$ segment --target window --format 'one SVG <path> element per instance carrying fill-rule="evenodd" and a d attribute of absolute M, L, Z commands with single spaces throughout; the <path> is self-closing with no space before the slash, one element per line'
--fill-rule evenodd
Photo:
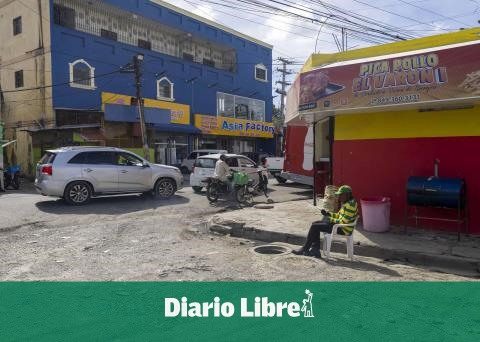
<path fill-rule="evenodd" d="M 103 29 L 101 29 L 101 37 L 105 38 L 110 40 L 117 41 L 117 33 L 109 30 Z"/>
<path fill-rule="evenodd" d="M 251 168 L 255 167 L 255 163 L 249 159 L 245 158 L 238 158 L 240 168 L 241 167 Z"/>
<path fill-rule="evenodd" d="M 235 157 L 231 158 L 227 158 L 226 161 L 226 162 L 229 167 L 239 167 L 237 158 L 233 158 Z"/>
<path fill-rule="evenodd" d="M 101 151 L 97 152 L 86 152 L 84 158 L 84 164 L 97 165 L 112 165 L 116 164 L 114 159 L 115 157 L 115 153 L 113 152 Z"/>
<path fill-rule="evenodd" d="M 235 97 L 235 118 L 242 119 L 246 119 L 244 120 L 250 119 L 250 109 L 249 111 L 250 105 L 250 99 L 241 97 Z"/>
<path fill-rule="evenodd" d="M 186 53 L 184 51 L 183 55 L 183 59 L 187 60 L 188 61 L 193 62 L 194 60 L 194 56 L 192 54 Z"/>
<path fill-rule="evenodd" d="M 234 117 L 235 115 L 235 99 L 234 95 L 227 94 L 223 93 L 217 93 L 217 114 L 218 116 L 227 117 Z"/>
<path fill-rule="evenodd" d="M 264 101 L 254 99 L 250 99 L 250 118 L 251 120 L 260 121 L 264 121 L 265 119 L 265 105 Z"/>
<path fill-rule="evenodd" d="M 267 69 L 263 64 L 259 64 L 255 66 L 255 79 L 259 81 L 266 82 L 267 82 Z"/>
<path fill-rule="evenodd" d="M 39 164 L 52 164 L 54 162 L 56 155 L 55 153 L 50 152 L 46 152 L 41 159 L 40 158 Z"/>
<path fill-rule="evenodd" d="M 174 101 L 173 92 L 173 87 L 174 85 L 168 78 L 164 77 L 157 81 L 157 98 L 161 100 L 163 100 Z"/>
<path fill-rule="evenodd" d="M 251 120 L 260 121 L 265 121 L 265 102 L 261 100 L 228 94 L 222 93 L 217 93 L 217 116 L 228 117 L 234 117 L 234 118 Z"/>
<path fill-rule="evenodd" d="M 95 68 L 89 65 L 85 60 L 81 59 L 69 64 L 70 70 L 70 86 L 72 87 L 88 89 L 95 89 L 95 83 L 94 74 Z"/>
<path fill-rule="evenodd" d="M 58 4 L 54 4 L 53 13 L 54 11 L 54 23 L 58 25 L 74 29 L 75 27 L 75 10 Z"/>
<path fill-rule="evenodd" d="M 150 41 L 147 41 L 142 39 L 138 39 L 138 47 L 145 49 L 150 50 L 152 49 L 152 45 Z"/>
<path fill-rule="evenodd" d="M 117 165 L 126 166 L 143 166 L 143 161 L 137 157 L 131 154 L 127 153 L 117 153 L 116 159 L 117 161 Z"/>
<path fill-rule="evenodd" d="M 200 158 L 195 161 L 195 167 L 200 168 L 209 168 L 211 169 L 215 168 L 215 163 L 216 165 L 217 160 L 208 158 Z"/>
<path fill-rule="evenodd" d="M 203 58 L 203 64 L 211 67 L 215 67 L 215 61 L 214 61 L 210 59 Z"/>
<path fill-rule="evenodd" d="M 14 36 L 22 33 L 22 18 L 21 16 L 13 19 L 13 34 Z"/>
<path fill-rule="evenodd" d="M 85 158 L 87 153 L 83 152 L 76 155 L 71 159 L 69 160 L 68 164 L 84 164 L 86 158 Z"/>
<path fill-rule="evenodd" d="M 55 110 L 56 118 L 56 122 L 57 126 L 76 125 L 101 125 L 103 116 L 103 112 L 89 111 L 66 110 L 60 109 Z"/>
<path fill-rule="evenodd" d="M 24 83 L 23 70 L 18 70 L 20 71 L 16 71 L 14 75 L 15 81 L 15 88 L 19 88 L 24 87 Z"/>

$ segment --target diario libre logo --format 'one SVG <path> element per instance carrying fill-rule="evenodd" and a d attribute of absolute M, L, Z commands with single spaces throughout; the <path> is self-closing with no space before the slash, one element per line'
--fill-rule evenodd
<path fill-rule="evenodd" d="M 306 298 L 302 300 L 302 304 L 295 302 L 271 302 L 268 297 L 255 297 L 253 300 L 248 298 L 241 298 L 238 307 L 232 302 L 222 302 L 219 297 L 214 297 L 212 302 L 190 302 L 186 296 L 180 299 L 174 298 L 165 298 L 165 317 L 185 317 L 189 318 L 198 317 L 202 318 L 211 317 L 217 318 L 222 317 L 227 318 L 238 316 L 243 318 L 260 317 L 297 317 L 314 318 L 312 301 L 313 293 L 307 289 L 305 291 Z"/>

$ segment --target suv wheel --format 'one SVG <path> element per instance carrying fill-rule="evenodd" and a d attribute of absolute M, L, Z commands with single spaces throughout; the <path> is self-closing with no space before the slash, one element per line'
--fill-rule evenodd
<path fill-rule="evenodd" d="M 92 194 L 92 190 L 89 184 L 85 182 L 80 181 L 76 182 L 72 182 L 65 188 L 64 198 L 68 204 L 75 205 L 82 205 L 87 203 L 90 201 Z"/>
<path fill-rule="evenodd" d="M 154 188 L 154 193 L 155 197 L 162 199 L 168 199 L 172 197 L 175 193 L 176 189 L 176 185 L 174 181 L 173 180 L 164 178 L 157 181 Z"/>

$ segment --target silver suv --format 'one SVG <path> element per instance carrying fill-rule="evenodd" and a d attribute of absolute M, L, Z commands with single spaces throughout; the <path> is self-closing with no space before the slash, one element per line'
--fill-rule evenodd
<path fill-rule="evenodd" d="M 153 164 L 147 161 L 133 153 L 118 148 L 102 147 L 65 147 L 47 151 L 37 165 L 35 187 L 40 194 L 47 196 L 63 197 L 68 203 L 75 205 L 85 204 L 94 196 L 133 193 L 153 193 L 157 198 L 167 199 L 173 196 L 177 190 L 182 188 L 183 176 L 178 168 L 164 165 Z"/>

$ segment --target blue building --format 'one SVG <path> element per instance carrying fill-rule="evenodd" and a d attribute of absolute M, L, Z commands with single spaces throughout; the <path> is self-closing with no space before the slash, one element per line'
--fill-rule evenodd
<path fill-rule="evenodd" d="M 52 85 L 52 104 L 55 115 L 55 127 L 63 138 L 51 140 L 51 128 L 47 133 L 40 131 L 35 133 L 34 147 L 51 145 L 60 141 L 64 144 L 99 144 L 140 150 L 142 144 L 136 100 L 134 74 L 126 72 L 136 55 L 142 58 L 142 87 L 149 144 L 152 156 L 158 162 L 177 164 L 193 150 L 204 148 L 226 149 L 230 152 L 273 152 L 272 97 L 272 46 L 159 0 L 106 0 L 102 1 L 64 0 L 51 0 L 50 12 Z"/>

